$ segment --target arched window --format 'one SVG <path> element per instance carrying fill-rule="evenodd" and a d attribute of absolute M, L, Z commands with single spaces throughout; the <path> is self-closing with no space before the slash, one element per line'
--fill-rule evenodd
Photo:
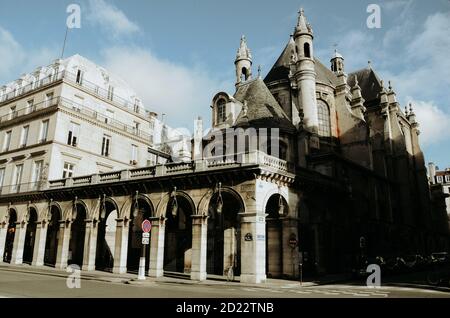
<path fill-rule="evenodd" d="M 318 113 L 318 117 L 319 125 L 318 130 L 319 136 L 326 137 L 331 137 L 331 128 L 330 115 L 330 111 L 328 105 L 324 102 L 318 99 L 317 103 Z"/>
<path fill-rule="evenodd" d="M 305 57 L 310 58 L 311 56 L 310 47 L 309 43 L 305 43 L 304 46 L 304 51 Z"/>
<path fill-rule="evenodd" d="M 247 68 L 245 67 L 243 67 L 241 71 L 242 73 L 242 81 L 247 81 L 249 77 L 249 73 Z"/>
<path fill-rule="evenodd" d="M 216 118 L 217 124 L 219 124 L 225 122 L 226 118 L 226 111 L 225 113 L 226 108 L 225 105 L 226 105 L 226 101 L 224 99 L 220 99 L 217 103 Z"/>

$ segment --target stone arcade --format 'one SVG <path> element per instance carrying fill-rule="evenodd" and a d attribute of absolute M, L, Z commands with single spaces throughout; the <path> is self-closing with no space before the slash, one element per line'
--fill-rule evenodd
<path fill-rule="evenodd" d="M 222 275 L 229 267 L 233 265 L 242 282 L 262 283 L 266 278 L 266 236 L 272 237 L 270 244 L 278 244 L 279 248 L 267 255 L 268 263 L 274 273 L 293 275 L 293 261 L 287 238 L 291 234 L 297 235 L 296 195 L 288 189 L 294 178 L 284 161 L 257 151 L 246 154 L 241 163 L 228 163 L 206 160 L 189 163 L 176 163 L 103 174 L 54 181 L 50 181 L 47 191 L 0 197 L 1 207 L 0 252 L 13 264 L 29 263 L 35 266 L 48 265 L 63 269 L 69 264 L 78 264 L 84 270 L 108 270 L 116 273 L 137 270 L 140 250 L 141 223 L 144 218 L 152 221 L 151 240 L 147 270 L 150 277 L 160 277 L 165 272 L 189 273 L 193 280 L 205 280 L 208 274 Z M 278 214 L 278 207 L 271 202 L 279 202 L 282 197 L 286 212 L 280 220 L 279 227 L 266 227 L 266 215 Z M 217 213 L 218 196 L 223 205 L 221 213 Z"/>

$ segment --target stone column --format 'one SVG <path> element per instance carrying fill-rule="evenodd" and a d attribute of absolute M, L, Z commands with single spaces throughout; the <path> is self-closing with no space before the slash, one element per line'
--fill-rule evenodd
<path fill-rule="evenodd" d="M 206 268 L 207 256 L 207 216 L 199 215 L 193 215 L 192 226 L 192 251 L 191 280 L 196 280 L 201 281 L 206 280 L 207 276 Z"/>
<path fill-rule="evenodd" d="M 164 251 L 165 229 L 165 219 L 156 217 L 150 219 L 152 223 L 151 237 L 150 258 L 149 277 L 162 277 L 164 273 Z"/>
<path fill-rule="evenodd" d="M 15 265 L 21 264 L 23 263 L 23 259 L 24 247 L 26 232 L 27 225 L 23 223 L 18 222 L 17 224 L 16 222 L 16 230 L 14 240 L 13 250 L 12 253 L 11 264 L 17 264 Z"/>
<path fill-rule="evenodd" d="M 282 244 L 283 270 L 282 268 L 283 275 L 288 277 L 293 278 L 299 277 L 299 247 L 292 248 L 289 243 L 291 237 L 295 236 L 297 240 L 298 244 L 303 244 L 302 243 L 299 237 L 298 228 L 298 219 L 290 217 L 285 217 L 287 218 L 282 218 Z"/>
<path fill-rule="evenodd" d="M 5 249 L 6 240 L 8 225 L 8 223 L 5 223 L 3 226 L 0 222 L 0 263 L 2 263 Z"/>
<path fill-rule="evenodd" d="M 66 221 L 62 221 L 61 223 L 60 221 L 60 226 L 58 242 L 57 257 L 56 261 L 55 268 L 60 269 L 64 269 L 67 267 L 69 247 L 71 232 L 71 222 L 66 225 Z"/>
<path fill-rule="evenodd" d="M 254 213 L 241 213 L 241 272 L 240 281 L 243 283 L 263 283 L 266 279 L 266 259 L 265 216 Z"/>
<path fill-rule="evenodd" d="M 116 220 L 116 230 L 115 243 L 114 258 L 113 273 L 120 274 L 127 272 L 127 261 L 128 243 L 129 225 L 129 221 L 125 222 L 121 217 Z"/>
<path fill-rule="evenodd" d="M 83 260 L 82 271 L 91 271 L 95 270 L 96 253 L 97 241 L 97 230 L 98 222 L 95 226 L 92 220 L 88 219 L 90 220 L 86 220 L 85 231 L 84 251 Z"/>
<path fill-rule="evenodd" d="M 45 220 L 44 222 L 38 222 L 36 230 L 36 235 L 33 254 L 32 266 L 43 266 L 44 264 L 45 248 L 46 244 L 47 232 L 48 225 L 47 227 Z"/>

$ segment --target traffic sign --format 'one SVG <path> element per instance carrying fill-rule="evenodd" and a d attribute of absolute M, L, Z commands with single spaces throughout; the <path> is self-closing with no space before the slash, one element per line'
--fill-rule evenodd
<path fill-rule="evenodd" d="M 150 242 L 149 238 L 144 238 L 143 236 L 142 240 L 142 244 L 145 245 L 149 245 L 149 240 Z"/>
<path fill-rule="evenodd" d="M 141 226 L 144 233 L 149 233 L 151 230 L 151 222 L 149 220 L 145 220 L 142 222 L 142 226 Z"/>
<path fill-rule="evenodd" d="M 146 232 L 142 233 L 142 237 L 145 238 L 149 238 L 150 237 L 150 233 L 144 233 Z"/>

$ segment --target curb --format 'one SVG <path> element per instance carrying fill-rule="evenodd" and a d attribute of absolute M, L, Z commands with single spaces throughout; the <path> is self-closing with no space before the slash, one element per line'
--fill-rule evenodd
<path fill-rule="evenodd" d="M 81 272 L 80 278 L 83 280 L 95 281 L 111 283 L 117 283 L 141 286 L 155 286 L 159 284 L 170 284 L 197 285 L 215 287 L 213 286 L 226 287 L 240 287 L 265 289 L 268 288 L 278 288 L 287 289 L 300 288 L 304 287 L 308 288 L 316 286 L 331 284 L 344 281 L 343 280 L 339 280 L 324 282 L 303 282 L 302 286 L 300 286 L 300 282 L 290 282 L 288 281 L 284 284 L 272 284 L 268 283 L 256 284 L 245 284 L 238 282 L 231 282 L 210 280 L 204 281 L 197 281 L 180 279 L 176 280 L 172 280 L 165 278 L 159 278 L 153 279 L 148 277 L 144 280 L 140 281 L 135 278 L 115 277 L 104 277 L 91 275 Z M 24 273 L 50 276 L 54 277 L 67 278 L 67 274 L 63 271 L 47 271 L 31 270 L 26 268 L 3 266 L 0 265 L 0 270 Z"/>

